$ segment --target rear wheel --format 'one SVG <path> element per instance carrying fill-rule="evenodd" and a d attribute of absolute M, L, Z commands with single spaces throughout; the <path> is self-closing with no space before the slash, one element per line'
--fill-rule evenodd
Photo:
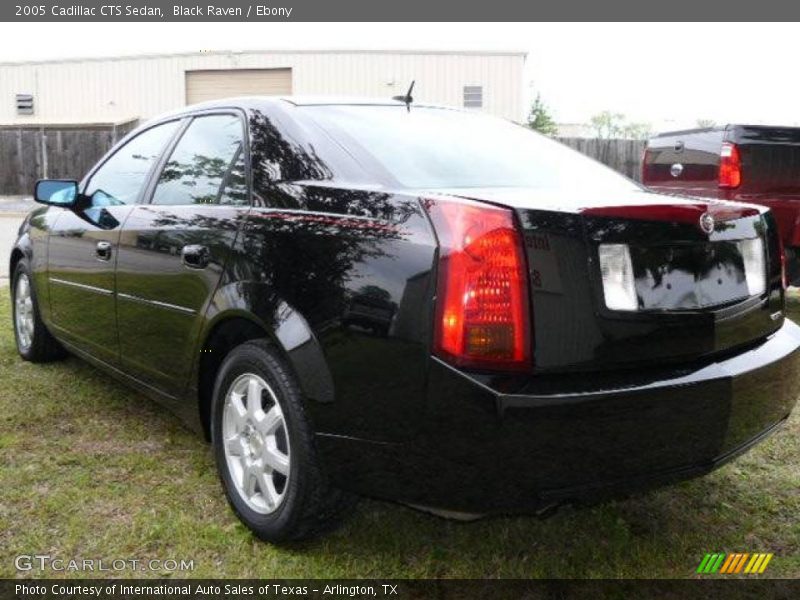
<path fill-rule="evenodd" d="M 30 270 L 25 260 L 21 260 L 16 266 L 12 282 L 12 316 L 17 347 L 19 353 L 22 358 L 34 362 L 48 362 L 65 356 L 64 350 L 47 329 L 41 318 L 36 294 L 32 281 Z"/>
<path fill-rule="evenodd" d="M 247 372 L 240 375 L 234 380 L 225 396 L 222 419 L 222 438 L 225 442 L 224 450 L 226 465 L 237 493 L 254 512 L 261 514 L 270 514 L 278 509 L 286 496 L 291 467 L 290 450 L 285 417 L 273 390 L 259 374 Z"/>
<path fill-rule="evenodd" d="M 329 484 L 317 457 L 312 429 L 306 416 L 299 389 L 293 377 L 267 341 L 258 339 L 235 348 L 224 361 L 217 377 L 213 399 L 212 426 L 212 440 L 218 472 L 229 502 L 239 518 L 261 539 L 272 542 L 283 542 L 311 537 L 333 526 L 352 501 L 349 496 Z"/>

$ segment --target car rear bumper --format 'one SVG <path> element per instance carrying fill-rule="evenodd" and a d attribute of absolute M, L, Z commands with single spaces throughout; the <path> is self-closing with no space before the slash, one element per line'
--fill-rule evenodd
<path fill-rule="evenodd" d="M 748 449 L 775 431 L 790 413 L 800 392 L 800 327 L 787 319 L 783 327 L 761 344 L 723 360 L 699 366 L 642 373 L 561 376 L 557 378 L 534 378 L 511 393 L 503 393 L 492 381 L 461 372 L 435 359 L 429 377 L 428 410 L 423 428 L 411 442 L 395 444 L 319 435 L 319 446 L 336 484 L 362 493 L 433 508 L 473 513 L 535 511 L 557 503 L 592 500 L 704 474 Z"/>

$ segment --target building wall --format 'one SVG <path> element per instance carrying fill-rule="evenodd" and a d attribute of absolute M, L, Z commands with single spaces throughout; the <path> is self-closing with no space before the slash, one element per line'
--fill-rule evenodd
<path fill-rule="evenodd" d="M 384 51 L 286 52 L 266 51 L 261 52 L 224 52 L 22 63 L 0 63 L 0 123 L 73 122 L 102 122 L 133 118 L 145 119 L 185 105 L 185 72 L 192 70 L 215 69 L 291 68 L 293 93 L 297 95 L 337 95 L 387 97 L 404 93 L 412 79 L 417 80 L 413 96 L 416 100 L 458 106 L 463 105 L 463 85 L 483 85 L 483 111 L 520 122 L 524 119 L 523 96 L 523 70 L 525 55 L 520 53 L 420 52 Z M 17 116 L 15 98 L 17 92 L 34 94 L 35 112 L 34 116 Z"/>

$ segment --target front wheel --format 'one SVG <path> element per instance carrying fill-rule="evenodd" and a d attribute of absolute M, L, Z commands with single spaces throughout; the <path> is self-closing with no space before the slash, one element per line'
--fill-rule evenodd
<path fill-rule="evenodd" d="M 15 268 L 12 281 L 12 316 L 17 347 L 19 353 L 22 358 L 34 362 L 47 362 L 63 357 L 65 351 L 51 335 L 41 318 L 37 297 L 32 281 L 30 270 L 25 260 L 21 260 Z"/>
<path fill-rule="evenodd" d="M 351 502 L 351 498 L 328 483 L 316 454 L 313 431 L 306 416 L 299 388 L 291 374 L 266 340 L 258 340 L 243 344 L 231 351 L 219 371 L 214 390 L 212 420 L 212 441 L 218 473 L 230 504 L 239 518 L 261 539 L 272 542 L 283 542 L 311 537 L 333 526 Z"/>

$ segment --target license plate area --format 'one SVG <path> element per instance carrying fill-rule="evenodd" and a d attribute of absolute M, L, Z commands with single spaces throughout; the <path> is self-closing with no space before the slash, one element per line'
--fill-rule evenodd
<path fill-rule="evenodd" d="M 630 248 L 635 285 L 640 310 L 692 310 L 724 305 L 762 293 L 766 274 L 764 248 L 760 238 L 744 240 L 731 240 L 668 245 L 634 246 Z"/>

